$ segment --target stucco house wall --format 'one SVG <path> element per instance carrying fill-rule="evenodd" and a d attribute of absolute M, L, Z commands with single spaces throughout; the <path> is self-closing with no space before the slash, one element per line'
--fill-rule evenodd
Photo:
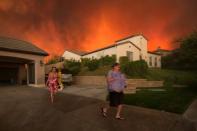
<path fill-rule="evenodd" d="M 142 59 L 143 59 L 147 61 L 147 40 L 144 36 L 140 35 L 139 35 L 125 39 L 117 41 L 116 43 L 120 43 L 128 41 L 132 42 L 134 44 L 141 49 L 140 54 Z"/>
<path fill-rule="evenodd" d="M 112 47 L 98 51 L 92 53 L 88 53 L 87 55 L 82 56 L 82 58 L 94 58 L 98 59 L 102 56 L 106 56 L 107 55 L 111 56 L 112 55 L 116 55 L 117 57 L 117 62 L 119 62 L 119 58 L 123 56 L 127 56 L 127 51 L 133 52 L 133 59 L 131 60 L 135 61 L 140 59 L 140 55 L 141 57 L 141 58 L 147 61 L 147 40 L 142 36 L 137 36 L 135 37 L 126 39 L 118 41 L 116 43 L 117 46 Z M 136 48 L 133 44 L 134 44 L 139 48 Z M 130 42 L 134 43 L 132 44 Z"/>
<path fill-rule="evenodd" d="M 116 46 L 109 48 L 99 51 L 95 52 L 82 56 L 82 58 L 93 58 L 98 59 L 102 57 L 103 56 L 110 55 L 108 56 L 116 55 L 117 57 L 117 62 L 119 62 L 119 58 L 122 56 L 126 56 L 127 55 L 127 51 L 133 52 L 133 61 L 138 60 L 139 60 L 140 56 L 140 52 L 139 49 L 138 49 L 130 43 L 128 41 L 127 43 L 121 44 L 119 45 L 118 43 L 117 46 Z"/>
<path fill-rule="evenodd" d="M 111 56 L 116 54 L 116 47 L 112 47 L 110 48 L 104 49 L 100 51 L 92 52 L 94 53 L 89 53 L 81 57 L 84 58 L 93 58 L 98 59 L 102 57 L 102 56 L 106 56 L 107 55 Z"/>
<path fill-rule="evenodd" d="M 79 61 L 81 60 L 81 56 L 77 54 L 67 51 L 65 51 L 62 56 L 63 57 L 65 58 L 63 59 L 68 59 L 69 60 L 73 59 Z"/>
<path fill-rule="evenodd" d="M 151 53 L 148 53 L 148 59 L 147 63 L 149 67 L 152 67 L 161 68 L 161 57 L 162 56 Z"/>
<path fill-rule="evenodd" d="M 140 59 L 140 50 L 138 49 L 130 43 L 128 42 L 129 43 L 122 44 L 118 46 L 117 47 L 117 52 L 116 50 L 117 58 L 117 62 L 119 62 L 120 57 L 125 56 L 127 56 L 127 51 L 129 51 L 133 53 L 132 61 L 135 61 Z"/>
<path fill-rule="evenodd" d="M 27 77 L 27 69 L 25 64 L 23 64 L 19 66 L 18 75 L 18 82 L 16 83 L 23 84 L 23 81 L 26 81 Z"/>
<path fill-rule="evenodd" d="M 148 41 L 143 35 L 134 35 L 114 42 L 116 43 L 112 45 L 104 48 L 87 53 L 81 56 L 81 58 L 99 59 L 100 58 L 103 56 L 110 55 L 108 56 L 116 55 L 117 59 L 117 62 L 119 62 L 120 57 L 125 56 L 127 56 L 128 53 L 133 54 L 129 56 L 132 56 L 131 60 L 134 61 L 142 59 L 146 61 L 148 63 L 149 67 L 156 67 L 160 68 L 161 66 L 161 56 L 158 54 L 148 53 L 147 45 Z M 151 61 L 155 63 L 157 64 L 149 64 L 150 60 L 149 60 L 150 58 L 148 57 L 153 57 L 150 59 L 155 59 Z M 76 60 L 80 58 L 76 57 L 75 57 Z M 66 56 L 69 57 L 69 56 L 70 55 Z"/>

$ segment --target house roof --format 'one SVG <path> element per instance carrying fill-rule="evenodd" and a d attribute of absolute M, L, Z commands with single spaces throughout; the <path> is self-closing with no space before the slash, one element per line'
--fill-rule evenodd
<path fill-rule="evenodd" d="M 130 38 L 138 36 L 143 36 L 147 41 L 148 39 L 142 34 L 133 34 L 135 35 L 131 35 L 127 37 L 120 39 L 114 42 L 119 42 Z"/>
<path fill-rule="evenodd" d="M 69 52 L 79 55 L 83 55 L 88 52 L 83 51 L 73 50 L 66 50 Z"/>
<path fill-rule="evenodd" d="M 171 50 L 163 49 L 160 48 L 154 51 L 155 52 L 171 52 Z"/>
<path fill-rule="evenodd" d="M 156 55 L 162 55 L 160 53 L 152 52 L 153 51 L 148 51 L 148 53 Z"/>
<path fill-rule="evenodd" d="M 0 36 L 0 50 L 9 51 L 15 52 L 19 52 L 23 53 L 32 54 L 44 56 L 48 56 L 49 54 L 43 50 L 39 48 L 31 43 L 25 41 L 12 38 L 4 37 Z"/>
<path fill-rule="evenodd" d="M 110 48 L 114 47 L 128 43 L 130 43 L 131 44 L 139 50 L 142 50 L 140 48 L 131 42 L 129 41 L 124 41 L 126 42 L 118 43 L 117 45 L 117 43 L 104 47 L 90 52 L 83 54 L 83 56 L 86 55 L 96 52 L 104 50 Z"/>

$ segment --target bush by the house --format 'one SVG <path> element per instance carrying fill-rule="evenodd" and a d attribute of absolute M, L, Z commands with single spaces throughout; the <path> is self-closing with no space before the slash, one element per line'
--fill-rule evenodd
<path fill-rule="evenodd" d="M 123 65 L 129 62 L 129 60 L 127 56 L 121 56 L 119 59 L 120 64 Z"/>
<path fill-rule="evenodd" d="M 107 65 L 111 65 L 115 63 L 116 61 L 116 55 L 111 55 L 113 56 L 106 55 L 108 56 L 104 56 L 99 59 L 100 60 L 100 64 L 103 66 Z"/>
<path fill-rule="evenodd" d="M 88 66 L 88 65 L 91 60 L 90 58 L 81 58 L 81 62 L 83 66 Z"/>
<path fill-rule="evenodd" d="M 73 60 L 66 60 L 64 63 L 64 70 L 68 71 L 69 72 L 73 75 L 76 75 L 80 72 L 81 68 L 81 62 Z"/>
<path fill-rule="evenodd" d="M 122 72 L 124 72 L 126 75 L 131 76 L 142 76 L 142 77 L 146 75 L 148 71 L 148 67 L 147 63 L 143 60 L 139 60 L 139 61 L 128 62 L 123 64 L 121 68 Z"/>
<path fill-rule="evenodd" d="M 89 71 L 93 71 L 97 69 L 98 68 L 100 64 L 99 60 L 95 59 L 92 59 L 92 60 L 88 62 L 87 66 L 89 70 Z"/>

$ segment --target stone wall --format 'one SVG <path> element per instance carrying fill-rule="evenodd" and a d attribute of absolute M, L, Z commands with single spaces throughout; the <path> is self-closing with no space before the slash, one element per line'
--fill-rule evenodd
<path fill-rule="evenodd" d="M 89 85 L 102 86 L 106 86 L 106 78 L 103 76 L 75 76 L 74 79 L 74 84 L 81 85 Z M 163 85 L 163 81 L 149 81 L 145 79 L 127 79 L 127 83 L 128 87 L 127 89 L 136 89 L 138 87 L 144 88 L 157 87 L 162 87 Z"/>
<path fill-rule="evenodd" d="M 100 86 L 98 85 L 102 86 L 106 86 L 106 77 L 102 76 L 75 76 L 74 79 L 74 84 L 81 85 L 97 85 Z"/>

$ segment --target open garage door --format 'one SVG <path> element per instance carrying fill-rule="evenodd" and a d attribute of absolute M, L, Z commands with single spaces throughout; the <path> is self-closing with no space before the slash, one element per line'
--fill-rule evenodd
<path fill-rule="evenodd" d="M 4 84 L 2 85 L 7 84 L 17 84 L 18 74 L 18 68 L 16 67 L 0 67 L 0 84 Z"/>
<path fill-rule="evenodd" d="M 29 63 L 33 63 L 31 62 L 33 61 L 24 59 L 11 57 L 0 56 L 0 85 L 15 84 L 20 84 L 18 85 L 24 84 L 28 84 L 27 77 L 27 66 Z M 34 67 L 31 72 L 29 73 L 31 76 L 32 72 L 34 77 L 34 69 L 35 71 Z"/>

